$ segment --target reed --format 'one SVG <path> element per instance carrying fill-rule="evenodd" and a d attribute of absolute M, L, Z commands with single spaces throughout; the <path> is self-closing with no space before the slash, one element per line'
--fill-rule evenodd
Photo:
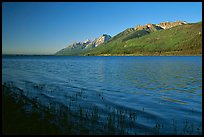
<path fill-rule="evenodd" d="M 59 130 L 58 134 L 114 134 L 112 135 L 119 134 L 138 134 L 136 130 L 137 128 L 137 122 L 140 117 L 136 111 L 131 111 L 120 108 L 106 104 L 105 108 L 103 113 L 97 105 L 90 105 L 90 107 L 83 107 L 83 102 L 81 102 L 84 96 L 88 97 L 85 92 L 81 90 L 75 93 L 65 94 L 65 98 L 67 99 L 66 105 L 54 102 L 47 103 L 47 106 L 41 104 L 38 97 L 34 97 L 33 99 L 27 98 L 19 88 L 17 92 L 10 91 L 14 89 L 13 84 L 6 83 L 2 85 L 3 93 L 4 96 L 8 96 L 14 100 L 16 104 L 18 104 L 20 108 L 26 111 L 26 106 L 30 107 L 32 111 L 25 115 L 29 115 L 29 117 L 37 119 L 42 122 L 47 121 L 50 125 L 54 125 Z M 202 125 L 194 125 L 191 121 L 186 120 L 184 125 L 182 134 L 186 134 L 190 135 L 195 133 L 202 134 L 202 128 L 201 130 Z M 161 121 L 157 121 L 152 128 L 152 134 L 162 134 L 161 130 L 162 130 L 164 126 L 170 126 L 168 125 L 164 125 Z M 175 120 L 173 120 L 172 126 L 174 129 L 174 134 L 178 134 L 177 124 Z M 99 100 L 106 100 L 102 93 L 98 93 Z M 140 111 L 143 112 L 144 108 Z M 49 134 L 49 132 L 46 133 Z"/>

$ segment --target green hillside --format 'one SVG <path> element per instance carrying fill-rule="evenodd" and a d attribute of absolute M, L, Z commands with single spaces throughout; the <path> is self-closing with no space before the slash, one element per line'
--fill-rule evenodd
<path fill-rule="evenodd" d="M 78 47 L 74 49 L 69 48 L 65 49 L 63 49 L 61 50 L 54 54 L 57 55 L 76 55 L 80 53 L 81 53 L 82 49 L 83 48 Z"/>
<path fill-rule="evenodd" d="M 65 48 L 55 53 L 55 55 L 76 55 L 82 52 L 82 51 L 84 47 L 85 46 L 81 43 L 74 43 Z"/>
<path fill-rule="evenodd" d="M 81 55 L 201 55 L 202 53 L 202 22 L 198 22 L 200 23 L 194 23 L 177 26 L 169 29 L 150 32 L 148 32 L 144 30 L 129 30 L 128 32 L 128 29 L 112 38 L 106 43 L 102 44 L 101 45 L 90 50 L 85 51 L 80 54 Z"/>

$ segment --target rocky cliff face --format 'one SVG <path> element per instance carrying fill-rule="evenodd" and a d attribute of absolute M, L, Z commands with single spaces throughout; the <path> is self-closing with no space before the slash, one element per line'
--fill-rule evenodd
<path fill-rule="evenodd" d="M 91 40 L 88 39 L 84 41 L 83 44 L 87 44 L 86 45 L 91 43 Z"/>
<path fill-rule="evenodd" d="M 135 30 L 145 30 L 149 32 L 152 32 L 163 29 L 159 26 L 154 25 L 156 24 L 149 24 L 151 23 L 147 24 L 143 26 L 139 25 L 135 27 Z"/>
<path fill-rule="evenodd" d="M 83 51 L 84 49 L 88 48 L 92 48 L 96 47 L 101 44 L 102 44 L 107 41 L 111 38 L 111 36 L 106 34 L 104 34 L 98 38 L 96 38 L 94 39 L 96 40 L 92 41 L 88 39 L 83 42 L 76 42 L 59 51 L 55 53 L 57 54 L 55 55 L 72 55 L 72 53 L 75 54 L 75 52 L 79 53 Z"/>
<path fill-rule="evenodd" d="M 135 28 L 129 28 L 125 30 L 124 33 L 127 34 L 135 30 Z"/>
<path fill-rule="evenodd" d="M 187 22 L 183 21 L 185 22 L 179 21 L 175 21 L 177 22 L 162 22 L 158 24 L 151 24 L 151 23 L 141 26 L 143 25 L 138 25 L 133 29 L 138 30 L 145 30 L 149 32 L 151 32 L 163 29 L 168 29 L 176 26 L 181 25 L 187 24 Z"/>
<path fill-rule="evenodd" d="M 83 43 L 81 42 L 76 42 L 70 45 L 69 46 L 70 49 L 73 49 L 80 46 L 83 46 Z"/>
<path fill-rule="evenodd" d="M 184 21 L 185 22 L 179 21 L 175 21 L 177 22 L 162 22 L 156 25 L 162 27 L 163 29 L 167 29 L 180 25 L 188 24 L 188 23 Z"/>
<path fill-rule="evenodd" d="M 139 25 L 135 27 L 135 30 L 145 30 L 149 32 L 158 31 L 156 30 L 161 30 L 162 28 L 158 26 L 157 26 L 154 24 L 148 23 L 150 24 L 147 24 L 143 26 Z"/>
<path fill-rule="evenodd" d="M 67 47 L 73 48 L 72 49 L 80 46 L 82 48 L 86 48 L 90 46 L 95 47 L 96 47 L 101 44 L 102 44 L 107 41 L 111 38 L 111 36 L 106 34 L 104 34 L 98 38 L 94 38 L 96 39 L 93 41 L 92 41 L 88 39 L 83 42 L 78 42 L 74 43 Z"/>
<path fill-rule="evenodd" d="M 98 38 L 97 38 L 91 43 L 95 46 L 93 47 L 96 47 L 101 44 L 102 44 L 107 41 L 111 38 L 111 36 L 106 34 L 104 34 Z"/>

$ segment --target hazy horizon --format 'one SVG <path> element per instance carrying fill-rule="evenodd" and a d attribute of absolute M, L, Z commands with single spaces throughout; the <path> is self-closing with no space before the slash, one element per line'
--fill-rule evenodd
<path fill-rule="evenodd" d="M 128 28 L 134 27 L 137 25 L 143 25 L 149 23 L 158 24 L 158 23 L 167 21 L 172 22 L 178 20 L 185 21 L 191 23 L 199 22 L 202 21 L 202 2 L 64 2 L 2 2 L 2 54 L 9 54 L 46 55 L 53 54 L 59 50 L 66 47 L 72 43 L 86 40 L 87 39 L 93 40 L 105 33 L 113 36 Z"/>

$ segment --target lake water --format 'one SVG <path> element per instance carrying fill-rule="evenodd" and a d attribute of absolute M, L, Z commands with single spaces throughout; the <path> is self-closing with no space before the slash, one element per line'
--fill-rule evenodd
<path fill-rule="evenodd" d="M 2 83 L 12 83 L 12 85 L 22 90 L 27 97 L 31 98 L 38 97 L 38 101 L 45 106 L 49 106 L 50 102 L 60 103 L 66 105 L 73 111 L 80 115 L 83 107 L 83 113 L 92 111 L 97 112 L 98 117 L 98 121 L 95 125 L 95 131 L 99 134 L 106 133 L 106 127 L 112 127 L 113 131 L 117 133 L 130 134 L 202 134 L 202 57 L 199 56 L 159 57 L 93 57 L 36 56 L 2 56 Z"/>

